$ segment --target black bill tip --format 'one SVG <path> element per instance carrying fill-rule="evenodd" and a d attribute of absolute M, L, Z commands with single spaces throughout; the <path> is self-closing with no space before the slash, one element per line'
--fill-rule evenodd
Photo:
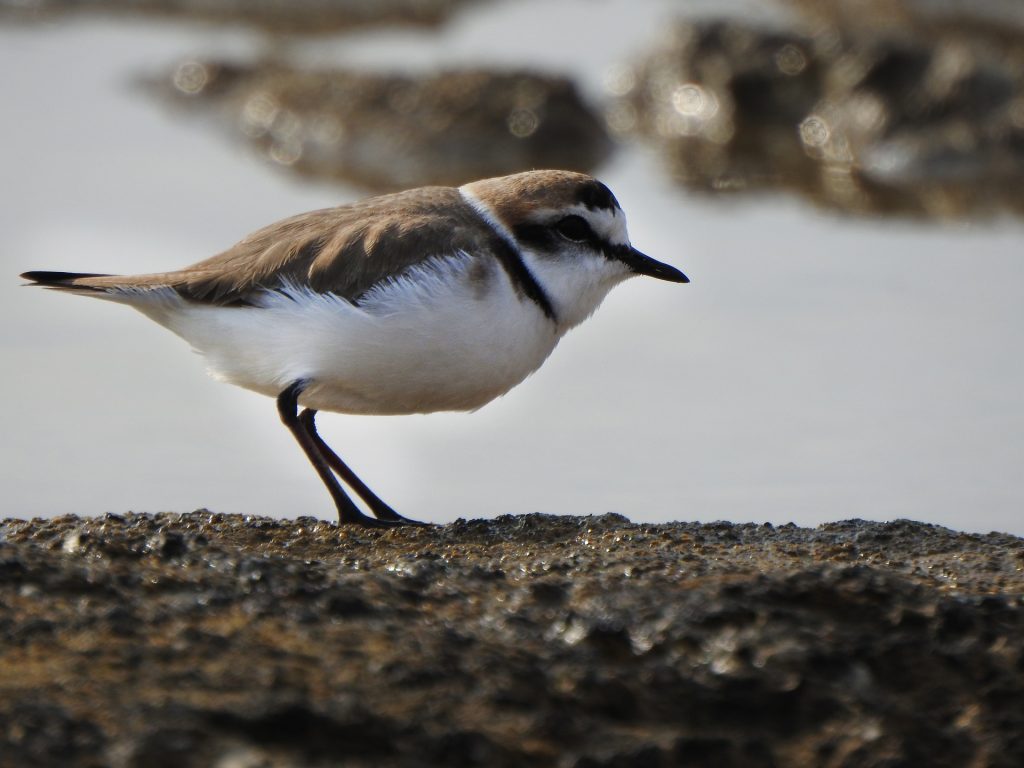
<path fill-rule="evenodd" d="M 648 276 L 675 283 L 686 283 L 690 282 L 688 277 L 681 271 L 672 266 L 656 260 L 629 246 L 615 255 L 622 261 L 636 274 Z"/>

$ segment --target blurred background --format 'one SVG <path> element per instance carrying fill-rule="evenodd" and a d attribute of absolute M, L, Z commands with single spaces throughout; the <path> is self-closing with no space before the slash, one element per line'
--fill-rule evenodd
<path fill-rule="evenodd" d="M 19 287 L 17 273 L 29 269 L 133 273 L 178 268 L 218 252 L 260 226 L 295 213 L 412 185 L 459 182 L 541 166 L 593 171 L 613 189 L 627 213 L 635 246 L 688 272 L 687 287 L 636 279 L 615 290 L 595 317 L 568 336 L 541 372 L 479 413 L 384 418 L 323 415 L 321 433 L 373 488 L 406 515 L 434 521 L 537 511 L 570 514 L 620 512 L 635 521 L 720 520 L 810 524 L 846 518 L 912 518 L 972 531 L 1024 532 L 1024 302 L 1024 186 L 1024 6 L 1014 0 L 830 0 L 826 2 L 688 2 L 648 0 L 0 0 L 0 88 L 2 319 L 3 516 L 194 510 L 334 518 L 327 496 L 267 398 L 215 383 L 182 341 L 127 308 Z"/>

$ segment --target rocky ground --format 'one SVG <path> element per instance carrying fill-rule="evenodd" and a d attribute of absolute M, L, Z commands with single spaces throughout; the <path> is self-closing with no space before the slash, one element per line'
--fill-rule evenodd
<path fill-rule="evenodd" d="M 968 535 L 920 523 L 847 521 L 810 529 L 721 523 L 640 525 L 616 515 L 588 518 L 531 515 L 400 530 L 343 529 L 307 517 L 294 521 L 200 513 L 4 521 L 0 526 L 0 765 L 262 768 L 312 766 L 552 766 L 561 767 L 776 766 L 1024 766 L 1024 541 L 1004 534 Z"/>

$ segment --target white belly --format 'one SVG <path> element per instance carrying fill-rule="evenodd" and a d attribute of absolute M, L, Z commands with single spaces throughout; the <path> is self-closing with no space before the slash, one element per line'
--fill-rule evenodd
<path fill-rule="evenodd" d="M 365 295 L 357 307 L 343 299 L 298 288 L 268 296 L 260 307 L 214 307 L 178 302 L 135 303 L 136 307 L 190 342 L 206 358 L 213 376 L 274 397 L 298 379 L 310 382 L 299 403 L 315 409 L 358 414 L 401 414 L 476 409 L 511 389 L 539 367 L 557 344 L 560 333 L 531 300 L 518 296 L 503 270 L 494 262 L 476 266 L 474 279 L 469 279 L 470 256 L 432 261 Z"/>

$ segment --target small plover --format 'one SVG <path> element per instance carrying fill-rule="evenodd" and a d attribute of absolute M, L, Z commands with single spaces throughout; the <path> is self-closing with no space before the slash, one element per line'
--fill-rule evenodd
<path fill-rule="evenodd" d="M 177 271 L 132 276 L 36 271 L 22 274 L 31 284 L 127 304 L 178 335 L 204 356 L 214 377 L 276 398 L 280 418 L 295 437 L 332 496 L 341 523 L 388 526 L 412 523 L 376 496 L 318 435 L 314 419 L 318 410 L 355 414 L 401 414 L 475 410 L 510 390 L 539 368 L 566 332 L 590 316 L 613 287 L 635 274 L 680 283 L 689 282 L 681 271 L 644 255 L 630 245 L 624 214 L 609 188 L 589 175 L 545 169 L 483 180 L 457 187 L 426 187 L 298 215 L 260 229 L 221 254 Z M 366 503 L 373 517 L 364 514 L 343 489 L 339 478 Z"/>

